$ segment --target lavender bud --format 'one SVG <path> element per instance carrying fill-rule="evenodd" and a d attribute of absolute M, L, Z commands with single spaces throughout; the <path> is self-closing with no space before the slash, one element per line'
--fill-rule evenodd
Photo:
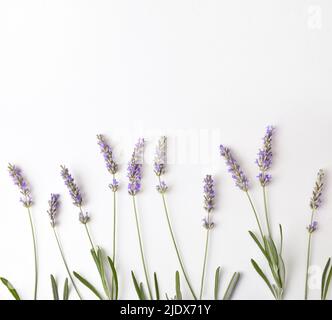
<path fill-rule="evenodd" d="M 74 205 L 80 208 L 82 205 L 83 201 L 81 193 L 78 187 L 75 182 L 73 177 L 70 175 L 69 171 L 65 166 L 61 166 L 61 175 L 64 181 L 64 182 L 68 189 Z"/>
<path fill-rule="evenodd" d="M 233 157 L 231 151 L 228 147 L 224 147 L 223 145 L 220 145 L 220 152 L 221 156 L 225 158 L 227 167 L 233 178 L 237 187 L 246 192 L 247 192 L 249 187 L 249 183 L 247 178 L 243 172 L 241 168 L 237 162 Z"/>
<path fill-rule="evenodd" d="M 54 228 L 56 224 L 56 219 L 57 211 L 59 207 L 59 201 L 60 195 L 58 194 L 51 194 L 51 197 L 49 201 L 48 202 L 49 206 L 49 210 L 47 212 L 49 216 L 51 225 Z"/>
<path fill-rule="evenodd" d="M 308 232 L 311 233 L 312 233 L 317 230 L 318 223 L 316 222 L 318 221 L 313 221 L 307 228 Z"/>
<path fill-rule="evenodd" d="M 161 181 L 159 185 L 156 186 L 156 190 L 160 193 L 162 194 L 166 193 L 166 192 L 168 189 L 168 187 L 164 181 Z"/>
<path fill-rule="evenodd" d="M 312 195 L 310 202 L 310 208 L 313 210 L 317 210 L 320 206 L 322 201 L 321 196 L 322 198 L 322 193 L 324 182 L 323 183 L 324 176 L 324 172 L 321 168 L 321 170 L 319 170 Z"/>
<path fill-rule="evenodd" d="M 273 133 L 275 129 L 273 126 L 268 126 L 266 129 L 266 133 L 263 139 L 263 148 L 259 150 L 258 154 L 258 158 L 256 160 L 256 164 L 258 165 L 260 172 L 258 176 L 257 176 L 260 182 L 263 187 L 267 185 L 271 180 L 271 175 L 266 172 L 270 169 L 270 168 L 272 164 L 272 159 L 273 155 L 272 150 L 272 139 Z"/>
<path fill-rule="evenodd" d="M 141 189 L 142 170 L 143 164 L 144 139 L 139 139 L 135 146 L 130 162 L 128 164 L 127 172 L 127 176 L 129 179 L 128 189 L 128 193 L 133 196 L 137 194 Z"/>
<path fill-rule="evenodd" d="M 160 176 L 165 173 L 167 160 L 167 138 L 166 136 L 162 136 L 159 140 L 156 149 L 154 161 L 154 171 L 157 176 Z"/>
<path fill-rule="evenodd" d="M 118 168 L 118 166 L 114 160 L 113 155 L 113 151 L 111 147 L 107 143 L 103 135 L 97 135 L 97 138 L 98 144 L 100 147 L 101 152 L 104 158 L 107 170 L 112 174 L 114 174 L 117 172 Z"/>
<path fill-rule="evenodd" d="M 114 192 L 116 192 L 118 190 L 119 186 L 119 183 L 114 177 L 113 180 L 111 184 L 109 184 L 109 188 Z"/>
<path fill-rule="evenodd" d="M 85 213 L 84 213 L 81 211 L 80 210 L 79 216 L 79 220 L 82 224 L 86 224 L 90 219 L 90 218 L 87 212 Z"/>
<path fill-rule="evenodd" d="M 24 207 L 29 208 L 31 207 L 33 203 L 32 200 L 31 191 L 26 180 L 22 177 L 21 171 L 17 166 L 10 164 L 8 166 L 9 173 L 12 178 L 15 185 L 18 186 L 20 192 L 23 197 L 20 198 L 20 202 L 22 203 Z"/>
<path fill-rule="evenodd" d="M 202 222 L 202 226 L 206 229 L 209 230 L 213 229 L 215 225 L 214 224 L 213 222 L 208 221 L 208 219 L 207 218 L 203 218 Z"/>

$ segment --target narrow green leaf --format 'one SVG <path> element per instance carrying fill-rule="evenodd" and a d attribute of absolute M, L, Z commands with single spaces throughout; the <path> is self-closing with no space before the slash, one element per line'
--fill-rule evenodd
<path fill-rule="evenodd" d="M 156 272 L 154 272 L 154 280 L 155 288 L 156 296 L 156 300 L 160 300 L 160 295 L 158 281 Z"/>
<path fill-rule="evenodd" d="M 87 280 L 81 276 L 81 275 L 74 271 L 73 273 L 76 278 L 91 291 L 101 300 L 103 300 L 102 296 L 101 295 L 95 287 Z"/>
<path fill-rule="evenodd" d="M 135 289 L 139 299 L 142 300 L 144 300 L 144 296 L 142 294 L 140 286 L 137 281 L 133 271 L 131 271 L 132 278 L 134 285 Z"/>
<path fill-rule="evenodd" d="M 66 278 L 64 286 L 63 296 L 63 300 L 68 300 L 69 298 L 69 289 L 68 278 Z"/>
<path fill-rule="evenodd" d="M 332 267 L 331 265 L 329 272 L 326 282 L 324 292 L 324 299 L 322 300 L 326 300 L 330 284 L 332 276 Z"/>
<path fill-rule="evenodd" d="M 108 261 L 111 268 L 114 282 L 115 290 L 115 300 L 118 300 L 118 278 L 116 269 L 112 260 L 109 256 L 108 259 Z"/>
<path fill-rule="evenodd" d="M 283 230 L 281 224 L 279 224 L 280 240 L 280 242 L 279 255 L 282 256 L 283 244 Z"/>
<path fill-rule="evenodd" d="M 253 266 L 256 271 L 261 277 L 267 285 L 274 296 L 275 296 L 275 294 L 271 284 L 270 283 L 268 279 L 264 273 L 255 261 L 256 260 L 251 259 L 251 262 Z"/>
<path fill-rule="evenodd" d="M 147 300 L 146 297 L 146 296 L 143 283 L 141 281 L 140 285 L 140 289 L 143 299 L 143 300 Z"/>
<path fill-rule="evenodd" d="M 328 272 L 331 260 L 331 258 L 329 258 L 324 268 L 324 270 L 322 274 L 321 287 L 321 300 L 324 300 L 324 296 L 326 280 L 327 272 Z"/>
<path fill-rule="evenodd" d="M 0 277 L 1 282 L 5 285 L 11 294 L 14 298 L 16 300 L 21 300 L 20 296 L 19 295 L 16 290 L 8 280 L 2 277 Z"/>
<path fill-rule="evenodd" d="M 220 279 L 220 266 L 216 269 L 215 276 L 214 293 L 214 299 L 217 300 L 218 300 L 219 289 Z"/>
<path fill-rule="evenodd" d="M 286 273 L 285 266 L 282 258 L 280 254 L 279 256 L 278 263 L 279 261 L 278 269 L 279 277 L 281 284 L 281 288 L 283 288 L 285 283 Z"/>
<path fill-rule="evenodd" d="M 238 283 L 240 277 L 240 273 L 236 272 L 235 272 L 232 277 L 226 291 L 224 295 L 223 300 L 230 300 L 235 290 Z"/>
<path fill-rule="evenodd" d="M 59 300 L 58 287 L 55 279 L 53 275 L 51 275 L 50 278 L 51 278 L 51 282 L 53 295 L 53 299 L 55 300 Z"/>
<path fill-rule="evenodd" d="M 249 231 L 249 233 L 252 238 L 255 242 L 263 254 L 265 257 L 266 255 L 266 254 L 265 250 L 260 242 L 256 236 L 252 231 Z"/>
<path fill-rule="evenodd" d="M 110 293 L 109 285 L 108 284 L 104 266 L 104 256 L 101 248 L 99 247 L 97 247 L 97 255 L 98 265 L 97 265 L 103 288 L 106 295 L 106 296 L 110 298 L 111 294 Z"/>
<path fill-rule="evenodd" d="M 180 282 L 180 275 L 178 271 L 176 271 L 175 278 L 176 295 L 176 299 L 178 300 L 182 300 L 182 296 Z"/>

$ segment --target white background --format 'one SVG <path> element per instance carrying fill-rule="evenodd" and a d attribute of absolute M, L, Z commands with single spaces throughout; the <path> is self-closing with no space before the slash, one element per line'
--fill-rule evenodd
<path fill-rule="evenodd" d="M 218 201 L 210 250 L 205 298 L 211 298 L 213 293 L 213 273 L 218 264 L 222 266 L 222 290 L 234 271 L 241 271 L 242 278 L 234 299 L 269 299 L 272 295 L 250 266 L 250 258 L 264 261 L 246 230 L 257 230 L 245 196 L 236 189 L 218 153 L 218 143 L 230 144 L 252 182 L 252 191 L 258 207 L 262 209 L 261 193 L 256 181 L 257 169 L 254 162 L 266 125 L 272 124 L 277 127 L 274 148 L 273 182 L 269 189 L 272 220 L 276 235 L 278 222 L 283 223 L 285 235 L 284 257 L 287 270 L 286 299 L 303 299 L 305 258 L 309 212 L 308 204 L 318 168 L 325 168 L 328 174 L 323 206 L 317 215 L 320 230 L 314 235 L 312 263 L 315 273 L 331 254 L 332 202 L 327 201 L 331 191 L 329 182 L 332 165 L 330 138 L 332 131 L 332 63 L 331 28 L 332 4 L 329 0 L 261 1 L 154 0 L 148 1 L 29 1 L 1 0 L 0 5 L 0 243 L 1 252 L 0 274 L 11 280 L 24 299 L 33 298 L 33 266 L 31 240 L 27 214 L 18 201 L 18 190 L 13 186 L 6 169 L 8 161 L 20 165 L 31 185 L 35 202 L 33 213 L 37 229 L 40 269 L 39 298 L 51 298 L 49 274 L 53 273 L 62 284 L 66 275 L 45 213 L 50 192 L 62 193 L 62 205 L 59 217 L 59 231 L 70 266 L 99 285 L 95 268 L 89 254 L 88 242 L 59 174 L 59 164 L 66 164 L 75 176 L 86 197 L 86 208 L 91 214 L 91 229 L 96 242 L 101 245 L 111 254 L 112 207 L 111 192 L 106 188 L 111 178 L 106 170 L 95 139 L 96 133 L 104 133 L 112 144 L 121 163 L 120 170 L 121 191 L 118 198 L 118 254 L 121 298 L 136 298 L 130 278 L 131 268 L 143 279 L 131 203 L 126 191 L 126 164 L 136 138 L 143 136 L 147 139 L 143 186 L 138 202 L 149 270 L 158 272 L 162 291 L 174 294 L 174 273 L 178 266 L 166 225 L 160 197 L 154 189 L 156 181 L 149 161 L 159 134 L 165 133 L 170 137 L 169 150 L 172 160 L 166 178 L 170 188 L 168 200 L 177 238 L 196 291 L 199 287 L 204 241 L 202 198 L 202 179 L 206 173 L 213 173 L 217 179 Z M 319 298 L 319 285 L 312 280 L 310 298 Z M 0 296 L 10 298 L 5 288 L 0 286 Z M 89 292 L 81 288 L 84 298 L 93 298 Z M 185 297 L 191 297 L 184 288 Z"/>

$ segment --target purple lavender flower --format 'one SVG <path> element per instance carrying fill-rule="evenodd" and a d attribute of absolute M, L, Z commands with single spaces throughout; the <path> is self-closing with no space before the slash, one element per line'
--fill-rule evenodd
<path fill-rule="evenodd" d="M 118 170 L 118 166 L 114 160 L 113 155 L 113 151 L 111 147 L 107 144 L 103 135 L 97 135 L 98 145 L 100 146 L 101 152 L 104 158 L 107 169 L 110 173 L 114 175 L 117 171 Z"/>
<path fill-rule="evenodd" d="M 60 195 L 58 194 L 51 194 L 51 197 L 49 201 L 48 202 L 49 206 L 49 210 L 47 212 L 50 218 L 50 222 L 52 227 L 54 228 L 56 224 L 56 219 L 57 211 L 59 207 L 59 201 Z"/>
<path fill-rule="evenodd" d="M 311 233 L 312 233 L 317 230 L 318 225 L 317 221 L 313 221 L 307 228 L 308 232 Z"/>
<path fill-rule="evenodd" d="M 83 213 L 82 209 L 83 199 L 80 191 L 69 171 L 65 166 L 61 166 L 61 175 L 64 181 L 64 182 L 68 189 L 74 205 L 80 209 L 79 217 L 79 221 L 84 224 L 88 223 L 89 217 L 88 213 Z"/>
<path fill-rule="evenodd" d="M 223 145 L 220 145 L 220 152 L 221 156 L 225 158 L 226 162 L 226 164 L 228 167 L 228 171 L 231 173 L 237 187 L 246 192 L 247 192 L 249 187 L 249 183 L 247 178 L 243 172 L 241 168 L 237 162 L 233 157 L 231 151 L 228 147 L 224 147 Z"/>
<path fill-rule="evenodd" d="M 157 191 L 162 194 L 163 194 L 168 190 L 168 186 L 167 185 L 164 181 L 160 181 L 160 184 L 156 186 Z"/>
<path fill-rule="evenodd" d="M 154 170 L 155 174 L 159 177 L 165 173 L 167 160 L 167 138 L 166 136 L 162 136 L 159 140 L 156 149 L 154 161 Z"/>
<path fill-rule="evenodd" d="M 114 192 L 116 192 L 118 190 L 119 186 L 119 183 L 114 177 L 111 184 L 109 184 L 109 188 Z"/>
<path fill-rule="evenodd" d="M 143 164 L 144 139 L 139 139 L 135 146 L 131 159 L 128 165 L 127 171 L 127 175 L 129 179 L 128 189 L 128 193 L 133 196 L 137 194 L 141 189 L 142 170 Z"/>
<path fill-rule="evenodd" d="M 202 225 L 205 229 L 210 230 L 214 228 L 214 223 L 209 220 L 211 219 L 209 219 L 205 217 L 205 218 L 202 219 Z"/>
<path fill-rule="evenodd" d="M 204 179 L 204 208 L 209 214 L 214 208 L 215 192 L 214 187 L 214 183 L 213 179 L 211 175 L 206 175 L 206 177 Z"/>
<path fill-rule="evenodd" d="M 317 179 L 316 180 L 315 185 L 310 202 L 310 207 L 313 211 L 318 209 L 320 206 L 322 201 L 321 196 L 322 198 L 322 193 L 324 182 L 323 183 L 324 175 L 324 171 L 321 169 L 320 169 L 317 175 Z"/>
<path fill-rule="evenodd" d="M 272 150 L 272 138 L 274 130 L 275 130 L 273 126 L 268 126 L 266 129 L 266 133 L 263 139 L 263 148 L 259 150 L 258 154 L 258 158 L 256 160 L 256 164 L 258 165 L 260 172 L 258 176 L 257 176 L 260 182 L 263 187 L 267 185 L 271 180 L 271 175 L 267 172 L 270 168 L 272 164 L 272 159 L 273 155 Z"/>
<path fill-rule="evenodd" d="M 33 203 L 30 189 L 27 182 L 23 177 L 21 171 L 17 166 L 10 164 L 8 166 L 9 173 L 12 178 L 15 185 L 18 186 L 19 190 L 23 197 L 19 198 L 24 207 L 29 208 L 31 207 Z"/>

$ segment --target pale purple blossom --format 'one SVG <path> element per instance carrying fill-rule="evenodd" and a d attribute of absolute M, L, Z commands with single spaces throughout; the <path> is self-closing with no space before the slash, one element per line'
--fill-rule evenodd
<path fill-rule="evenodd" d="M 161 175 L 165 174 L 167 159 L 167 138 L 166 136 L 162 136 L 159 140 L 156 148 L 154 160 L 154 171 L 157 176 L 161 176 Z"/>
<path fill-rule="evenodd" d="M 107 170 L 112 174 L 114 175 L 118 170 L 118 166 L 116 162 L 114 160 L 113 151 L 109 144 L 106 141 L 103 135 L 99 134 L 97 137 L 98 144 L 100 147 L 101 152 L 104 158 Z"/>
<path fill-rule="evenodd" d="M 237 162 L 233 157 L 230 149 L 229 148 L 222 145 L 220 145 L 220 152 L 221 156 L 225 158 L 227 167 L 228 167 L 228 171 L 231 173 L 233 180 L 234 180 L 237 187 L 246 192 L 248 191 L 249 185 L 248 179 Z"/>
<path fill-rule="evenodd" d="M 310 207 L 313 211 L 318 209 L 320 206 L 322 202 L 322 194 L 324 183 L 324 172 L 321 168 L 317 174 L 317 178 L 315 184 L 310 202 Z"/>
<path fill-rule="evenodd" d="M 128 189 L 128 193 L 133 196 L 137 194 L 141 189 L 142 170 L 143 164 L 144 141 L 145 140 L 140 138 L 136 144 L 130 161 L 128 164 L 127 173 L 127 175 L 129 179 Z"/>
<path fill-rule="evenodd" d="M 317 221 L 313 221 L 307 228 L 308 232 L 311 233 L 312 233 L 317 230 L 318 225 Z"/>
<path fill-rule="evenodd" d="M 20 192 L 22 196 L 19 201 L 23 204 L 24 207 L 29 208 L 31 207 L 33 203 L 30 188 L 27 182 L 22 175 L 21 171 L 17 166 L 10 164 L 8 166 L 9 173 L 12 178 L 15 185 L 18 186 Z"/>
<path fill-rule="evenodd" d="M 272 150 L 272 138 L 274 131 L 275 130 L 273 126 L 268 126 L 266 129 L 266 133 L 263 139 L 263 145 L 262 149 L 260 149 L 258 153 L 258 157 L 256 160 L 256 164 L 258 165 L 260 172 L 258 176 L 257 176 L 260 182 L 263 187 L 267 185 L 271 180 L 271 175 L 267 171 L 271 168 L 273 155 Z"/>
<path fill-rule="evenodd" d="M 109 188 L 114 192 L 116 192 L 118 190 L 119 186 L 119 182 L 114 178 L 113 177 L 112 183 L 109 184 Z"/>
<path fill-rule="evenodd" d="M 168 190 L 168 186 L 167 185 L 164 181 L 160 181 L 160 185 L 159 183 L 156 187 L 156 189 L 159 193 L 163 194 Z"/>
<path fill-rule="evenodd" d="M 56 217 L 59 206 L 59 201 L 60 195 L 58 194 L 51 194 L 50 200 L 48 202 L 49 206 L 49 210 L 47 212 L 49 216 L 51 225 L 54 228 L 56 224 Z"/>
<path fill-rule="evenodd" d="M 212 211 L 214 208 L 215 202 L 214 204 L 215 198 L 214 182 L 211 175 L 206 175 L 203 182 L 204 182 L 203 192 L 204 202 L 204 208 L 208 213 Z"/>

